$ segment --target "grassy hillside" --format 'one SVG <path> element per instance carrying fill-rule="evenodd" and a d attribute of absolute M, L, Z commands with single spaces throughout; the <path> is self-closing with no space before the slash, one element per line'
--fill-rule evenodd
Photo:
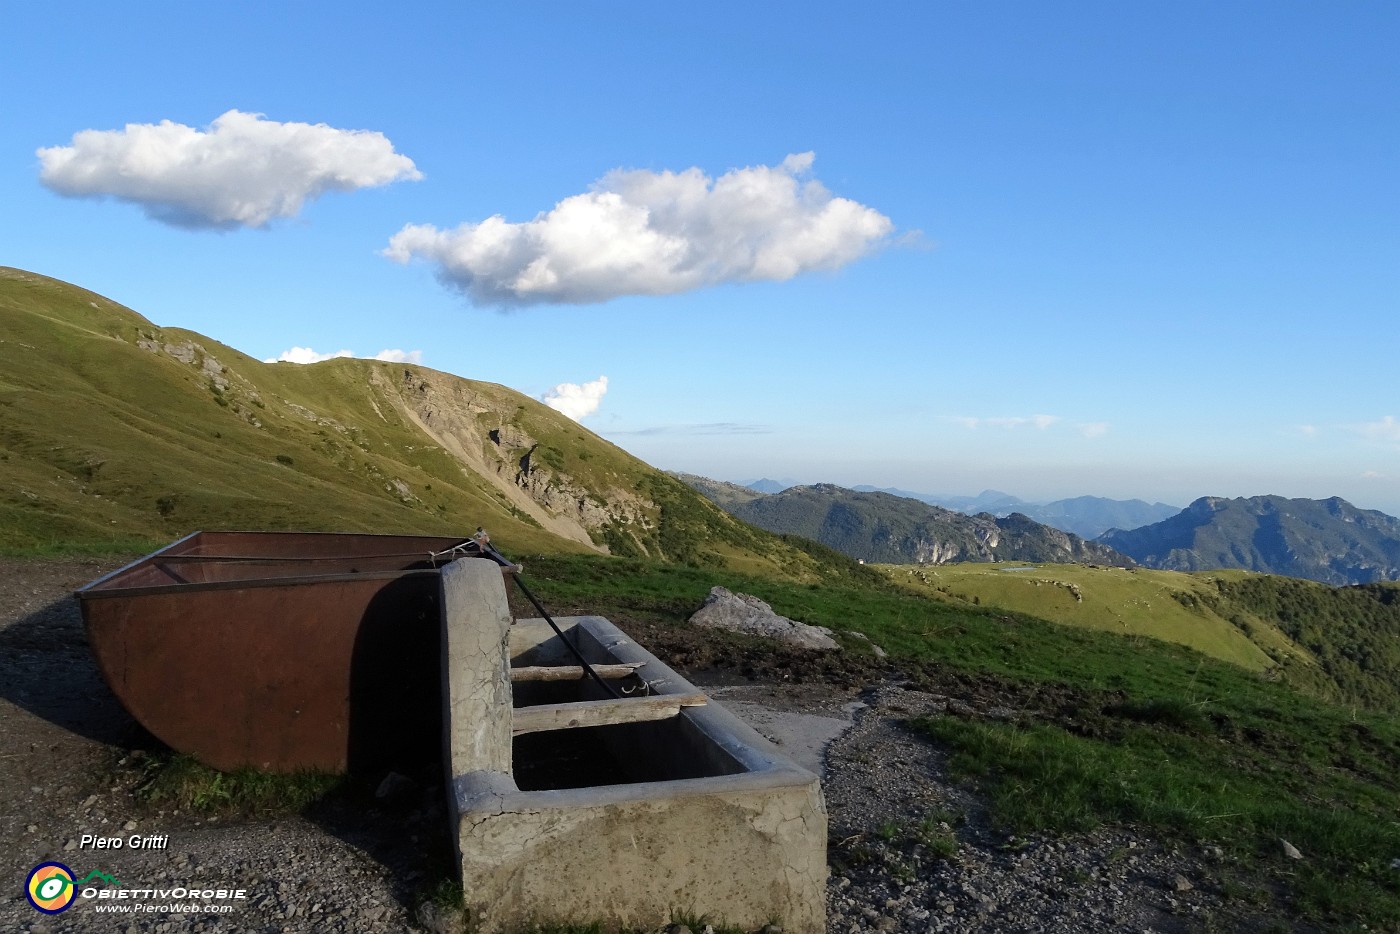
<path fill-rule="evenodd" d="M 0 267 L 0 548 L 11 552 L 64 548 L 139 550 L 201 528 L 240 528 L 455 533 L 486 526 L 503 548 L 522 551 L 598 551 L 794 574 L 815 574 L 820 562 L 778 539 L 737 522 L 675 479 L 639 461 L 537 401 L 498 385 L 468 380 L 410 365 L 347 358 L 310 365 L 266 364 L 193 332 L 156 326 L 138 314 L 91 292 L 32 273 Z"/>
<path fill-rule="evenodd" d="M 1337 587 L 1285 577 L 1238 571 L 1184 572 L 1053 564 L 1042 565 L 966 563 L 936 567 L 893 565 L 874 566 L 893 584 L 954 606 L 1004 609 L 1059 623 L 1123 635 L 1139 646 L 1149 639 L 1178 644 L 1284 682 L 1311 696 L 1378 711 L 1400 712 L 1400 586 L 1389 584 Z"/>
<path fill-rule="evenodd" d="M 0 544 L 11 547 L 52 542 L 94 542 L 114 535 L 165 540 L 202 526 L 448 532 L 482 515 L 509 537 L 545 544 L 539 530 L 502 510 L 502 503 L 437 452 L 416 445 L 397 413 L 373 412 L 362 389 L 364 370 L 379 366 L 365 361 L 331 361 L 309 374 L 294 366 L 263 364 L 222 345 L 173 329 L 159 329 L 134 313 L 90 293 L 38 277 L 7 271 L 0 275 L 0 308 L 6 336 L 0 354 L 7 385 L 0 389 L 0 464 L 7 481 L 0 509 Z M 305 418 L 296 405 L 316 414 Z"/>
<path fill-rule="evenodd" d="M 1125 635 L 1139 641 L 1148 638 L 1180 644 L 1252 671 L 1263 671 L 1290 657 L 1306 659 L 1309 655 L 1275 627 L 1255 618 L 1250 632 L 1231 622 L 1229 612 L 1224 615 L 1211 604 L 1218 592 L 1210 578 L 1177 572 L 1081 565 L 1004 563 L 992 564 L 961 563 L 936 567 L 878 566 L 895 583 L 948 603 L 1005 608 L 1060 623 Z"/>
<path fill-rule="evenodd" d="M 1229 615 L 1232 621 L 1254 635 L 1260 622 L 1276 628 L 1312 654 L 1325 680 L 1314 677 L 1335 700 L 1379 710 L 1400 711 L 1400 585 L 1392 583 L 1337 587 L 1307 581 L 1237 572 L 1213 575 L 1218 595 L 1207 601 L 1216 613 Z"/>

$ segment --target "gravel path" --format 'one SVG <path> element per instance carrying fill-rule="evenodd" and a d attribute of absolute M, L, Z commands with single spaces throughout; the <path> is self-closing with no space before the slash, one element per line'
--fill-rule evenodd
<path fill-rule="evenodd" d="M 834 934 L 861 932 L 1083 932 L 1245 930 L 1268 927 L 1269 919 L 1255 918 L 1221 897 L 1219 881 L 1231 870 L 1223 848 L 1203 847 L 1194 852 L 1161 843 L 1150 836 L 1116 828 L 1075 835 L 1019 838 L 991 829 L 981 800 L 960 784 L 947 781 L 945 755 L 905 724 L 910 716 L 947 714 L 949 698 L 884 686 L 869 692 L 852 728 L 829 747 L 824 785 L 830 816 L 830 863 L 829 930 Z"/>
<path fill-rule="evenodd" d="M 982 711 L 960 699 L 884 684 L 862 692 L 821 690 L 809 685 L 757 685 L 710 688 L 713 695 L 805 764 L 816 741 L 830 821 L 828 927 L 831 934 L 973 932 L 1017 934 L 1222 931 L 1311 930 L 1306 926 L 1257 913 L 1242 899 L 1224 897 L 1225 879 L 1237 890 L 1247 888 L 1226 848 L 1214 846 L 1191 848 L 1162 843 L 1149 834 L 1108 827 L 1088 834 L 1016 837 L 992 828 L 982 798 L 947 775 L 946 755 L 907 722 L 925 715 L 1005 717 L 1008 712 L 992 708 Z"/>

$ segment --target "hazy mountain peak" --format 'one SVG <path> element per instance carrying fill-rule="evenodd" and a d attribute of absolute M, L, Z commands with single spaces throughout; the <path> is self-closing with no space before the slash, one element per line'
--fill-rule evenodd
<path fill-rule="evenodd" d="M 1019 514 L 999 518 L 987 513 L 970 516 L 920 501 L 879 491 L 859 491 L 827 483 L 795 486 L 777 493 L 740 500 L 710 481 L 687 479 L 692 486 L 740 519 L 773 532 L 801 535 L 864 561 L 898 563 L 933 563 L 1003 560 L 1132 564 L 1123 555 Z"/>
<path fill-rule="evenodd" d="M 1362 510 L 1336 495 L 1325 500 L 1291 499 L 1273 494 L 1245 498 L 1201 497 L 1176 516 L 1132 531 L 1111 530 L 1097 539 L 1152 567 L 1177 570 L 1238 568 L 1316 580 L 1333 584 L 1353 584 L 1400 579 L 1400 520 L 1374 510 Z"/>

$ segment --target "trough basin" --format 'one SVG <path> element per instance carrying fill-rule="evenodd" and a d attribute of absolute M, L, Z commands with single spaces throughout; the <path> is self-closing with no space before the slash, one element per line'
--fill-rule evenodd
<path fill-rule="evenodd" d="M 444 741 L 459 871 L 474 929 L 489 934 L 541 924 L 596 921 L 655 930 L 680 910 L 751 930 L 776 921 L 788 932 L 824 932 L 827 817 L 818 779 L 600 616 L 554 619 L 560 633 L 540 619 L 512 620 L 499 571 L 480 559 L 462 559 L 442 570 Z M 584 672 L 578 654 L 622 697 L 614 697 Z"/>

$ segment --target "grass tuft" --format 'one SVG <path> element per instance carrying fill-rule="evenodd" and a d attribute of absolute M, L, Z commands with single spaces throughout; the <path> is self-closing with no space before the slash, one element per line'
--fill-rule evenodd
<path fill-rule="evenodd" d="M 263 817 L 300 813 L 314 803 L 346 787 L 346 776 L 308 771 L 286 774 L 265 773 L 252 769 L 223 772 L 207 767 L 185 753 L 151 757 L 144 767 L 145 774 L 137 791 L 138 798 L 152 805 L 166 805 L 185 810 L 214 814 L 235 814 Z"/>

